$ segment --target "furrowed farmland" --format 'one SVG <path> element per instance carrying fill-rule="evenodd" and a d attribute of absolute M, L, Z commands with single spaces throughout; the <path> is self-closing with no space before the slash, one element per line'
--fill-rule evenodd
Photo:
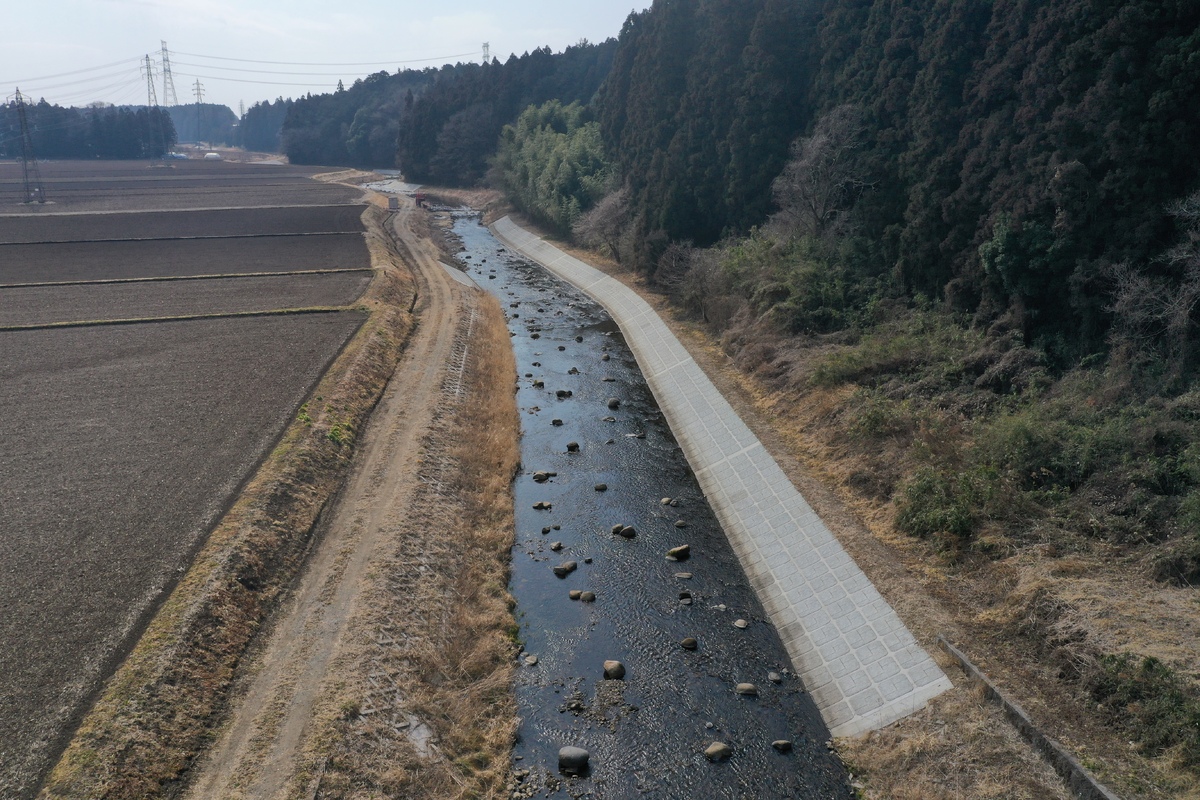
<path fill-rule="evenodd" d="M 48 204 L 20 206 L 20 165 L 0 163 L 0 477 L 0 751 L 0 797 L 30 797 L 108 677 L 179 580 L 239 492 L 296 417 L 317 416 L 314 388 L 370 316 L 361 299 L 374 276 L 357 190 L 310 180 L 314 171 L 285 166 L 187 162 L 167 167 L 131 162 L 43 164 Z"/>

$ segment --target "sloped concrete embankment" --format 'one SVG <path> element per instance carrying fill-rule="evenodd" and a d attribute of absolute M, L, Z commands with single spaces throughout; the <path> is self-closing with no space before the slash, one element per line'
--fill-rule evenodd
<path fill-rule="evenodd" d="M 620 326 L 655 396 L 747 574 L 778 630 L 792 661 L 834 736 L 849 736 L 881 727 L 911 714 L 952 685 L 772 458 L 656 313 L 634 290 L 553 246 L 504 217 L 491 226 L 497 238 L 598 300 Z"/>

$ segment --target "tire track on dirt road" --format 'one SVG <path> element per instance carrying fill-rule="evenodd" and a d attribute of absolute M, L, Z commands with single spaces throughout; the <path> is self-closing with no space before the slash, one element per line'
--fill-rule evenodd
<path fill-rule="evenodd" d="M 298 768 L 316 704 L 377 553 L 396 530 L 417 486 L 422 442 L 442 398 L 444 374 L 475 302 L 474 293 L 454 283 L 439 265 L 434 243 L 416 233 L 413 220 L 419 212 L 410 206 L 401 209 L 393 220 L 394 244 L 414 270 L 419 284 L 418 323 L 403 357 L 363 434 L 363 443 L 350 476 L 322 529 L 322 540 L 269 633 L 251 674 L 243 681 L 243 694 L 222 734 L 199 767 L 188 798 L 273 798 L 285 795 Z"/>

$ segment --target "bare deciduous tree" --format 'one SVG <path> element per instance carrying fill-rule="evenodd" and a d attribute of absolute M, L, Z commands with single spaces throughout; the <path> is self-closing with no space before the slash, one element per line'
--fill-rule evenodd
<path fill-rule="evenodd" d="M 789 161 L 772 185 L 773 196 L 780 210 L 771 218 L 771 226 L 777 234 L 787 237 L 801 235 L 819 236 L 833 231 L 842 220 L 848 207 L 867 185 L 859 156 L 865 130 L 862 112 L 853 105 L 843 105 L 835 108 L 818 121 L 811 136 L 799 138 L 791 144 Z"/>
<path fill-rule="evenodd" d="M 1164 254 L 1162 261 L 1171 267 L 1170 277 L 1158 277 L 1123 262 L 1110 269 L 1114 285 L 1113 300 L 1108 309 L 1114 316 L 1113 340 L 1127 342 L 1143 352 L 1158 347 L 1163 350 L 1171 378 L 1178 378 L 1192 361 L 1195 315 L 1200 302 L 1200 191 L 1167 206 L 1167 211 L 1182 224 L 1184 238 Z"/>
<path fill-rule="evenodd" d="M 600 200 L 592 209 L 582 215 L 573 226 L 572 231 L 577 240 L 587 246 L 605 249 L 616 261 L 621 262 L 620 242 L 629 223 L 629 208 L 630 192 L 628 187 L 623 187 Z"/>

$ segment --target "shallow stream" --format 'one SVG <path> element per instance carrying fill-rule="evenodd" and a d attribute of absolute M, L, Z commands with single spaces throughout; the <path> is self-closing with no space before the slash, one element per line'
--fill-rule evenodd
<path fill-rule="evenodd" d="M 799 679 L 790 673 L 787 655 L 717 522 L 617 326 L 599 304 L 498 242 L 474 214 L 455 212 L 453 229 L 465 248 L 458 256 L 471 278 L 498 298 L 507 315 L 518 369 L 517 403 L 522 417 L 522 470 L 514 484 L 517 527 L 511 578 L 523 646 L 516 689 L 521 720 L 515 754 L 520 796 L 542 795 L 603 798 L 850 798 L 845 770 L 826 746 L 829 734 Z M 571 744 L 590 752 L 590 772 L 582 777 L 563 776 L 558 769 L 558 749 Z M 729 759 L 710 763 L 703 751 L 715 741 L 733 748 Z M 620 660 L 627 671 L 623 680 L 604 679 L 604 661 Z M 687 560 L 667 560 L 668 549 L 689 544 Z M 739 683 L 755 684 L 757 697 L 734 693 Z M 570 561 L 578 567 L 561 579 L 552 569 Z M 571 590 L 594 592 L 593 602 L 570 599 Z M 632 539 L 612 533 L 615 524 L 634 527 Z M 779 739 L 793 743 L 790 753 L 772 747 Z M 687 636 L 696 639 L 696 650 L 680 646 Z"/>

